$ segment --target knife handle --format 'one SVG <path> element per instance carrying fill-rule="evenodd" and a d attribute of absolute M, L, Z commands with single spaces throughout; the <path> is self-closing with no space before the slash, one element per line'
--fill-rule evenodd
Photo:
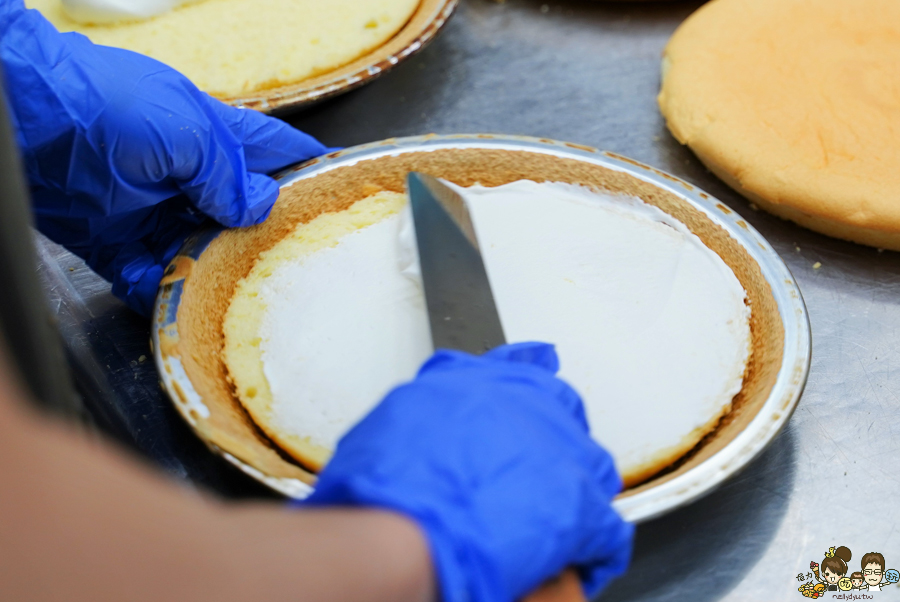
<path fill-rule="evenodd" d="M 556 577 L 546 581 L 536 590 L 524 598 L 521 602 L 587 602 L 580 579 L 574 569 L 569 568 Z"/>

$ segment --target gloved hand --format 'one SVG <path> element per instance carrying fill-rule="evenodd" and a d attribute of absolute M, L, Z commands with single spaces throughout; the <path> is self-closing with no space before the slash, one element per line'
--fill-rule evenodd
<path fill-rule="evenodd" d="M 559 363 L 552 345 L 525 343 L 498 348 L 480 357 L 440 350 L 423 366 L 415 380 L 394 390 L 365 418 L 342 439 L 306 505 L 354 505 L 379 507 L 400 512 L 419 522 L 429 541 L 444 602 L 509 602 L 521 598 L 568 566 L 578 567 L 587 595 L 594 596 L 611 578 L 624 572 L 629 560 L 633 530 L 609 505 L 622 486 L 609 454 L 590 438 L 582 403 L 576 392 L 555 376 Z"/>
<path fill-rule="evenodd" d="M 113 292 L 140 313 L 149 316 L 162 272 L 188 234 L 209 215 L 224 226 L 248 226 L 265 220 L 278 193 L 277 184 L 265 174 L 328 151 L 312 138 L 278 121 L 253 111 L 229 107 L 200 91 L 178 72 L 150 58 L 124 50 L 94 45 L 86 37 L 73 33 L 61 34 L 35 10 L 25 10 L 21 0 L 0 1 L 0 54 L 5 70 L 7 96 L 31 188 L 37 228 L 87 261 L 94 270 L 113 283 Z"/>

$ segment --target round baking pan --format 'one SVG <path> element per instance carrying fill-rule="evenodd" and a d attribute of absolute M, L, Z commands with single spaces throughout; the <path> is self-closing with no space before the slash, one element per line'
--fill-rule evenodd
<path fill-rule="evenodd" d="M 406 25 L 392 38 L 376 49 L 339 68 L 308 79 L 244 96 L 219 98 L 228 104 L 250 108 L 268 113 L 285 113 L 351 90 L 368 83 L 419 51 L 432 41 L 449 19 L 458 4 L 458 0 L 421 0 L 420 4 Z"/>
<path fill-rule="evenodd" d="M 743 468 L 765 448 L 783 428 L 798 403 L 807 378 L 811 350 L 809 322 L 800 291 L 790 272 L 766 240 L 730 208 L 684 181 L 624 157 L 582 146 L 543 139 L 485 135 L 428 136 L 388 140 L 355 147 L 316 159 L 281 173 L 278 178 L 283 188 L 296 184 L 309 197 L 293 205 L 277 204 L 271 219 L 261 226 L 223 236 L 220 228 L 206 228 L 190 238 L 165 272 L 157 301 L 152 339 L 155 358 L 163 386 L 182 415 L 209 447 L 252 477 L 290 497 L 301 498 L 312 492 L 316 477 L 283 453 L 255 427 L 235 396 L 222 360 L 221 321 L 237 280 L 247 274 L 258 256 L 261 242 L 274 244 L 300 221 L 310 220 L 333 201 L 337 187 L 350 188 L 357 201 L 378 189 L 402 188 L 403 175 L 412 168 L 468 185 L 478 181 L 490 186 L 505 182 L 492 175 L 503 172 L 507 181 L 525 178 L 599 186 L 634 194 L 680 220 L 726 261 L 747 291 L 751 313 L 752 352 L 742 390 L 735 398 L 732 411 L 696 447 L 670 467 L 620 494 L 613 504 L 625 519 L 636 522 L 653 518 L 697 499 Z"/>

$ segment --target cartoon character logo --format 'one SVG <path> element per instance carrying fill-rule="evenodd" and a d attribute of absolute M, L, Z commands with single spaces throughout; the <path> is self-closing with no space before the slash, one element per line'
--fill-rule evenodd
<path fill-rule="evenodd" d="M 817 575 L 817 579 L 826 585 L 826 591 L 839 591 L 838 583 L 841 578 L 844 578 L 848 570 L 848 563 L 852 557 L 851 551 L 845 546 L 831 547 L 826 554 L 821 564 L 821 576 Z"/>
<path fill-rule="evenodd" d="M 861 562 L 863 576 L 865 583 L 864 589 L 871 591 L 880 591 L 882 587 L 885 574 L 885 560 L 882 554 L 874 552 L 870 552 L 863 555 Z"/>
<path fill-rule="evenodd" d="M 885 580 L 887 583 L 894 584 L 900 582 L 900 571 L 894 569 L 890 569 L 885 572 Z"/>
<path fill-rule="evenodd" d="M 883 554 L 870 552 L 863 555 L 860 562 L 860 570 L 847 575 L 849 569 L 848 564 L 853 557 L 850 549 L 844 546 L 828 548 L 821 563 L 810 562 L 810 572 L 805 575 L 801 573 L 797 577 L 797 581 L 806 581 L 797 589 L 804 597 L 817 598 L 825 596 L 826 592 L 845 592 L 853 590 L 866 592 L 881 591 L 883 586 L 900 582 L 900 571 L 893 569 L 886 569 L 886 563 Z"/>
<path fill-rule="evenodd" d="M 807 597 L 815 599 L 824 596 L 825 590 L 825 585 L 821 583 L 813 584 L 812 582 L 808 582 L 799 588 L 800 593 Z"/>

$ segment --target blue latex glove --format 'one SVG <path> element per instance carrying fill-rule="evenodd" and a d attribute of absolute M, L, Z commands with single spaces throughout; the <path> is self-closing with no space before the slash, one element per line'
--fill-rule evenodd
<path fill-rule="evenodd" d="M 611 578 L 624 572 L 629 560 L 633 529 L 612 510 L 610 503 L 622 486 L 609 454 L 590 438 L 582 402 L 574 390 L 554 376 L 559 364 L 553 347 L 538 342 L 500 347 L 479 358 L 459 352 L 439 351 L 423 366 L 415 380 L 396 389 L 338 443 L 336 453 L 319 478 L 315 492 L 304 504 L 374 506 L 397 511 L 414 519 L 427 534 L 444 602 L 509 602 L 521 598 L 569 565 L 579 568 L 587 595 L 594 596 Z"/>
<path fill-rule="evenodd" d="M 5 70 L 7 96 L 31 188 L 37 228 L 87 261 L 94 270 L 113 283 L 113 292 L 141 314 L 149 315 L 163 270 L 186 237 L 209 215 L 225 227 L 248 226 L 265 220 L 278 194 L 276 183 L 265 174 L 328 151 L 319 142 L 279 121 L 250 110 L 231 108 L 201 92 L 178 72 L 152 59 L 129 51 L 95 45 L 77 33 L 61 34 L 35 10 L 25 10 L 21 0 L 1 0 L 0 5 L 0 54 Z"/>

